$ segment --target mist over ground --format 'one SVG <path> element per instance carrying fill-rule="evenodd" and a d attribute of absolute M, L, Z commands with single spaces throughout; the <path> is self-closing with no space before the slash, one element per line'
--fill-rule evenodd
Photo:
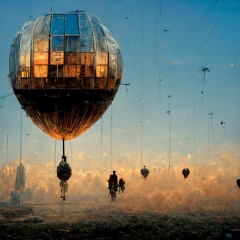
<path fill-rule="evenodd" d="M 117 199 L 113 204 L 109 195 L 107 181 L 111 172 L 109 169 L 95 170 L 89 166 L 89 171 L 80 165 L 82 161 L 76 161 L 71 165 L 73 174 L 68 182 L 69 188 L 66 203 L 94 204 L 94 208 L 109 205 L 109 206 L 116 205 L 124 211 L 136 212 L 141 211 L 147 211 L 163 213 L 169 213 L 189 210 L 190 211 L 203 211 L 214 210 L 231 211 L 240 209 L 240 201 L 239 203 L 240 192 L 236 182 L 239 175 L 238 167 L 239 157 L 228 153 L 215 155 L 212 161 L 202 162 L 199 160 L 195 162 L 195 174 L 193 162 L 187 162 L 176 155 L 171 159 L 172 163 L 170 170 L 167 165 L 167 161 L 162 161 L 162 165 L 158 164 L 159 159 L 151 160 L 151 166 L 147 166 L 150 172 L 146 180 L 141 176 L 140 167 L 128 165 L 134 160 L 129 156 L 125 158 L 121 164 L 113 161 L 114 168 L 117 172 L 118 178 L 123 178 L 126 182 L 126 189 L 123 193 L 117 194 Z M 59 180 L 56 175 L 53 162 L 45 163 L 40 161 L 36 164 L 26 160 L 25 169 L 26 183 L 24 192 L 21 201 L 22 204 L 48 204 L 61 202 Z M 16 171 L 19 164 L 19 160 L 1 168 L 1 182 L 2 184 L 0 198 L 0 202 L 9 202 L 11 197 L 11 193 L 14 189 L 16 177 Z M 190 168 L 190 175 L 185 179 L 182 174 L 182 169 L 186 167 Z"/>

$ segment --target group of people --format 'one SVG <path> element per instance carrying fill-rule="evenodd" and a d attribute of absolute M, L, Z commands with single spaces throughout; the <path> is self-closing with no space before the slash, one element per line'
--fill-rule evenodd
<path fill-rule="evenodd" d="M 116 191 L 117 191 L 119 187 L 119 192 L 121 191 L 123 192 L 125 188 L 125 180 L 124 182 L 123 178 L 120 178 L 118 182 L 118 178 L 116 174 L 116 171 L 113 171 L 113 174 L 110 174 L 108 182 L 109 186 L 108 187 L 109 190 L 114 189 Z"/>

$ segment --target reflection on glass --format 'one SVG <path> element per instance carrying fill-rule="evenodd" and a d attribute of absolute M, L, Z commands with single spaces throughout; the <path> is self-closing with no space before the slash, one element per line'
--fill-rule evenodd
<path fill-rule="evenodd" d="M 77 12 L 68 14 L 51 14 L 40 17 L 33 22 L 27 22 L 14 40 L 11 47 L 10 58 L 10 76 L 12 85 L 16 88 L 32 88 L 70 88 L 89 89 L 117 89 L 116 81 L 121 79 L 122 71 L 123 66 L 119 47 L 109 31 L 101 22 L 98 18 L 90 14 L 83 12 Z"/>
<path fill-rule="evenodd" d="M 80 45 L 80 40 L 79 36 L 67 36 L 65 41 L 66 47 L 66 52 L 80 52 L 80 48 L 81 44 Z"/>
<path fill-rule="evenodd" d="M 65 16 L 65 33 L 66 35 L 71 34 L 79 34 L 78 25 L 78 16 L 75 14 L 68 14 L 66 15 Z"/>
<path fill-rule="evenodd" d="M 51 47 L 53 51 L 64 51 L 63 36 L 53 36 L 52 39 L 52 43 Z"/>
<path fill-rule="evenodd" d="M 51 28 L 51 34 L 54 35 L 64 35 L 64 21 L 65 15 L 53 15 L 52 23 Z"/>

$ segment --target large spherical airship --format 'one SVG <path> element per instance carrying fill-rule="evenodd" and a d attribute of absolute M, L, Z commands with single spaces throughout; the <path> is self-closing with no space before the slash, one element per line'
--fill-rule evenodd
<path fill-rule="evenodd" d="M 37 126 L 46 134 L 56 139 L 70 140 L 78 136 L 91 127 L 105 112 L 113 100 L 121 82 L 123 67 L 121 54 L 119 46 L 109 31 L 96 16 L 83 11 L 77 11 L 68 13 L 60 14 L 51 13 L 40 17 L 33 21 L 26 22 L 19 33 L 15 37 L 11 46 L 9 66 L 9 75 L 11 84 L 15 95 L 23 108 Z"/>

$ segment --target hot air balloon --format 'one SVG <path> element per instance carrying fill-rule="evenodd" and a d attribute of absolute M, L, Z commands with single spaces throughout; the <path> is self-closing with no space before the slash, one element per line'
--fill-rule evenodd
<path fill-rule="evenodd" d="M 44 132 L 55 139 L 62 140 L 62 139 L 69 140 L 78 136 L 91 127 L 103 114 L 112 102 L 120 84 L 123 70 L 123 65 L 119 46 L 109 31 L 96 16 L 82 11 L 77 11 L 63 14 L 49 14 L 40 17 L 33 21 L 27 21 L 14 39 L 11 46 L 9 66 L 9 75 L 11 84 L 14 92 L 23 109 L 36 125 Z"/>
<path fill-rule="evenodd" d="M 190 173 L 190 170 L 188 168 L 184 168 L 182 171 L 182 173 L 185 179 L 187 178 Z"/>
<path fill-rule="evenodd" d="M 146 179 L 149 173 L 149 170 L 144 166 L 145 167 L 141 169 L 141 172 L 142 176 Z"/>
<path fill-rule="evenodd" d="M 236 182 L 239 188 L 240 188 L 240 179 L 237 179 Z"/>
<path fill-rule="evenodd" d="M 92 14 L 82 11 L 77 11 L 62 14 L 52 13 L 39 17 L 35 20 L 26 22 L 13 40 L 11 47 L 9 62 L 9 77 L 14 93 L 22 107 L 33 122 L 38 127 L 46 134 L 55 139 L 62 140 L 64 145 L 64 141 L 75 138 L 91 127 L 104 113 L 112 102 L 116 94 L 121 81 L 123 69 L 123 64 L 120 49 L 118 44 L 112 36 L 109 30 L 102 24 L 101 20 Z M 63 146 L 63 157 L 65 156 Z"/>

